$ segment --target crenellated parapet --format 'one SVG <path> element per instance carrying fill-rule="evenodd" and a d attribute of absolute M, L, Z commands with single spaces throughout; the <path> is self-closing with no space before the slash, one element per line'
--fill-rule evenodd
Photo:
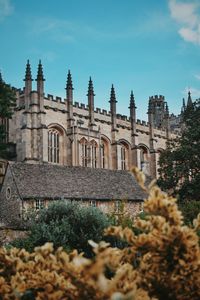
<path fill-rule="evenodd" d="M 47 94 L 45 98 L 44 96 L 44 100 L 47 100 L 60 103 L 63 104 L 65 104 L 66 99 L 61 98 L 63 97 L 56 96 L 49 94 Z"/>
<path fill-rule="evenodd" d="M 82 102 L 76 101 L 71 72 L 68 71 L 65 87 L 66 92 L 63 97 L 45 93 L 43 69 L 41 61 L 39 62 L 35 86 L 32 86 L 32 80 L 31 67 L 28 60 L 26 67 L 25 76 L 25 87 L 22 89 L 15 89 L 17 100 L 17 105 L 11 126 L 12 132 L 10 136 L 17 145 L 18 161 L 42 163 L 46 162 L 71 166 L 85 166 L 125 170 L 135 165 L 155 177 L 157 173 L 158 159 L 158 150 L 165 148 L 166 142 L 169 138 L 169 129 L 172 139 L 176 137 L 176 133 L 171 131 L 169 125 L 169 118 L 172 123 L 172 117 L 169 113 L 168 105 L 163 95 L 154 95 L 149 97 L 148 116 L 148 122 L 137 118 L 137 107 L 139 104 L 136 100 L 133 91 L 131 91 L 129 101 L 129 115 L 121 114 L 117 103 L 117 95 L 113 84 L 111 87 L 110 98 L 108 94 L 109 110 L 95 107 L 93 82 L 90 76 L 86 95 Z"/>

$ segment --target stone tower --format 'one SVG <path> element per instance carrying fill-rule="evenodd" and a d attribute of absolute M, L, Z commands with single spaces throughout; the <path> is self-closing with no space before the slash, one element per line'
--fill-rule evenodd
<path fill-rule="evenodd" d="M 25 110 L 23 113 L 22 124 L 20 133 L 22 142 L 21 144 L 17 144 L 17 152 L 21 156 L 17 158 L 22 161 L 41 162 L 48 161 L 47 148 L 47 128 L 45 124 L 45 117 L 46 113 L 44 110 L 44 79 L 41 61 L 39 61 L 37 77 L 36 79 L 37 85 L 37 91 L 32 91 L 32 82 L 31 67 L 28 59 L 26 67 L 25 78 L 24 100 Z"/>

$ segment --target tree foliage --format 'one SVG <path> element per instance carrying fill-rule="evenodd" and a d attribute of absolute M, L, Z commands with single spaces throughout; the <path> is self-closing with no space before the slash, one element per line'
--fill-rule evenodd
<path fill-rule="evenodd" d="M 11 86 L 5 83 L 2 79 L 0 73 L 0 157 L 6 158 L 7 154 L 6 137 L 6 129 L 4 124 L 3 126 L 2 120 L 9 119 L 12 117 L 13 111 L 14 106 L 15 108 L 16 102 L 16 98 L 15 93 L 11 87 Z"/>
<path fill-rule="evenodd" d="M 184 220 L 185 224 L 190 225 L 192 225 L 193 220 L 195 219 L 200 212 L 200 201 L 191 200 L 189 201 L 180 201 L 178 204 L 181 211 L 184 217 Z"/>
<path fill-rule="evenodd" d="M 200 183 L 200 100 L 197 100 L 194 104 L 186 108 L 183 119 L 184 125 L 184 129 L 181 137 L 174 141 L 170 141 L 167 146 L 167 149 L 161 153 L 159 164 L 160 163 L 159 173 L 160 175 L 158 182 L 162 189 L 174 195 L 178 195 L 180 199 L 185 200 L 185 199 L 190 200 L 199 200 L 200 188 L 199 181 Z"/>
<path fill-rule="evenodd" d="M 12 244 L 18 247 L 23 248 L 29 251 L 33 251 L 34 247 L 43 245 L 46 242 L 53 242 L 55 248 L 62 246 L 68 251 L 76 249 L 80 252 L 84 252 L 86 256 L 90 256 L 92 254 L 91 247 L 87 241 L 91 239 L 98 243 L 102 238 L 104 229 L 111 224 L 108 218 L 98 208 L 92 207 L 85 207 L 76 203 L 54 202 L 47 208 L 41 209 L 36 219 L 32 223 L 30 227 L 30 233 L 26 239 L 17 240 Z"/>

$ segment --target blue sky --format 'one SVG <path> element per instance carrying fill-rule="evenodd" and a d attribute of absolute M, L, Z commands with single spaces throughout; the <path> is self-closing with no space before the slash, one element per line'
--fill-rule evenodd
<path fill-rule="evenodd" d="M 5 81 L 17 87 L 23 87 L 23 82 L 26 60 L 30 59 L 33 77 L 36 77 L 38 60 L 42 60 L 46 80 L 44 92 L 64 97 L 67 71 L 71 70 L 74 86 L 74 100 L 87 103 L 87 90 L 89 75 L 93 79 L 95 94 L 95 106 L 108 109 L 111 84 L 114 84 L 118 102 L 117 107 L 117 113 L 128 114 L 130 91 L 134 91 L 137 107 L 137 117 L 145 120 L 149 95 L 161 94 L 165 96 L 169 106 L 170 112 L 179 113 L 183 97 L 187 97 L 188 87 L 191 91 L 193 99 L 200 98 L 200 0 L 123 0 L 61 0 L 57 1 L 37 0 L 0 0 L 0 65 Z"/>

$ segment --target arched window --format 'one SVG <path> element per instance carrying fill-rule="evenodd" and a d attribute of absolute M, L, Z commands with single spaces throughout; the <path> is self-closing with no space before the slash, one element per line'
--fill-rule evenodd
<path fill-rule="evenodd" d="M 139 145 L 140 153 L 140 168 L 144 173 L 148 175 L 150 171 L 148 152 L 148 148 L 144 145 Z"/>
<path fill-rule="evenodd" d="M 102 168 L 109 169 L 109 143 L 110 143 L 108 139 L 103 137 L 101 137 L 100 148 L 100 167 Z"/>
<path fill-rule="evenodd" d="M 126 149 L 124 145 L 121 147 L 121 168 L 122 170 L 126 170 Z"/>
<path fill-rule="evenodd" d="M 91 166 L 92 168 L 96 168 L 97 166 L 97 143 L 94 141 L 92 141 L 91 144 Z"/>
<path fill-rule="evenodd" d="M 80 143 L 81 159 L 81 165 L 85 167 L 89 166 L 88 165 L 88 156 L 89 152 L 87 140 L 84 138 L 82 139 L 81 139 Z"/>
<path fill-rule="evenodd" d="M 129 169 L 129 147 L 128 143 L 127 143 L 123 141 L 121 141 L 120 144 L 120 151 L 119 155 L 120 155 L 121 166 L 121 170 L 125 170 Z"/>
<path fill-rule="evenodd" d="M 105 145 L 103 142 L 101 145 L 101 167 L 104 168 L 105 168 L 106 164 L 105 149 Z"/>
<path fill-rule="evenodd" d="M 60 163 L 60 133 L 57 129 L 53 128 L 50 128 L 48 132 L 48 161 L 52 163 Z"/>
<path fill-rule="evenodd" d="M 140 159 L 141 163 L 143 163 L 147 161 L 148 160 L 147 155 L 147 148 L 141 146 L 140 149 Z"/>

